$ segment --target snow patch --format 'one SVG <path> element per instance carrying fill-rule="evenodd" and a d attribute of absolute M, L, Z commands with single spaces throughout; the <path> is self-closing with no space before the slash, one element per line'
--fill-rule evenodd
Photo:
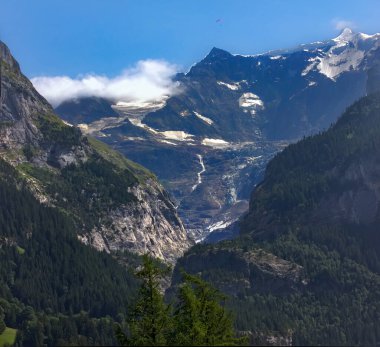
<path fill-rule="evenodd" d="M 178 145 L 176 143 L 165 140 L 159 139 L 158 141 L 162 143 L 164 143 L 176 146 Z"/>
<path fill-rule="evenodd" d="M 62 120 L 64 124 L 68 126 L 72 127 L 74 126 L 70 123 L 64 120 Z"/>
<path fill-rule="evenodd" d="M 277 60 L 282 59 L 282 60 L 286 59 L 286 58 L 280 55 L 275 55 L 277 56 L 270 56 L 269 58 L 272 60 Z"/>
<path fill-rule="evenodd" d="M 170 140 L 185 141 L 193 141 L 190 138 L 194 136 L 183 131 L 164 131 L 162 132 L 157 132 L 160 134 L 165 137 L 165 138 Z"/>
<path fill-rule="evenodd" d="M 239 99 L 239 107 L 246 109 L 245 111 L 250 111 L 250 112 L 252 116 L 256 114 L 258 110 L 259 111 L 265 109 L 263 101 L 256 95 L 252 93 L 244 93 Z"/>
<path fill-rule="evenodd" d="M 302 71 L 301 76 L 306 76 L 309 72 L 313 70 L 318 63 L 320 62 L 320 58 L 318 57 L 308 58 L 308 62 L 311 62 L 311 64 L 310 64 Z"/>
<path fill-rule="evenodd" d="M 201 141 L 202 145 L 209 146 L 215 148 L 224 148 L 229 146 L 229 144 L 228 142 L 221 139 L 216 139 L 206 138 Z"/>
<path fill-rule="evenodd" d="M 169 97 L 166 95 L 159 99 L 158 99 L 151 101 L 135 101 L 125 102 L 121 101 L 117 102 L 115 106 L 114 107 L 122 111 L 135 111 L 141 109 L 148 111 L 148 113 L 150 109 L 158 110 L 166 105 L 166 101 Z"/>
<path fill-rule="evenodd" d="M 213 123 L 213 119 L 212 121 L 211 119 L 206 117 L 195 111 L 193 113 L 200 119 L 210 125 L 214 124 Z"/>
<path fill-rule="evenodd" d="M 223 221 L 219 221 L 215 223 L 214 223 L 207 227 L 207 229 L 210 233 L 216 230 L 223 229 L 227 227 L 233 223 L 235 221 L 225 221 L 221 220 Z"/>
<path fill-rule="evenodd" d="M 240 87 L 239 83 L 237 83 L 229 84 L 221 81 L 217 81 L 217 84 L 220 85 L 224 86 L 231 90 L 239 90 L 240 88 Z"/>
<path fill-rule="evenodd" d="M 158 134 L 159 132 L 145 124 L 142 123 L 142 119 L 136 118 L 129 118 L 129 121 L 134 125 L 138 127 L 140 127 L 154 134 Z"/>
<path fill-rule="evenodd" d="M 317 67 L 319 72 L 323 74 L 329 78 L 334 80 L 339 75 L 344 72 L 352 69 L 356 69 L 362 61 L 365 55 L 364 51 L 359 50 L 350 48 L 348 48 L 340 53 L 335 53 L 333 49 L 329 51 L 325 58 L 322 58 L 320 62 Z"/>
<path fill-rule="evenodd" d="M 325 52 L 318 50 L 319 56 L 309 59 L 310 64 L 302 71 L 301 75 L 304 76 L 310 72 L 316 70 L 330 79 L 335 81 L 338 76 L 344 72 L 357 69 L 364 59 L 366 52 L 377 46 L 380 38 L 379 34 L 370 35 L 359 33 L 355 33 L 346 27 L 339 36 L 331 40 L 333 45 Z"/>
<path fill-rule="evenodd" d="M 144 141 L 147 139 L 140 137 L 130 137 L 127 136 L 123 137 L 123 140 L 128 141 Z"/>

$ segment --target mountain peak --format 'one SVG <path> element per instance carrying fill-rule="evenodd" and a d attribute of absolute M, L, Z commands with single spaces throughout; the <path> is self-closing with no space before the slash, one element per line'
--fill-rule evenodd
<path fill-rule="evenodd" d="M 357 34 L 353 32 L 353 30 L 347 27 L 343 29 L 340 35 L 333 39 L 335 41 L 351 41 L 354 37 Z"/>
<path fill-rule="evenodd" d="M 222 58 L 226 58 L 231 57 L 231 54 L 228 52 L 222 49 L 215 47 L 213 47 L 208 55 L 207 55 L 205 59 L 209 59 Z"/>
<path fill-rule="evenodd" d="M 341 35 L 349 35 L 353 34 L 353 30 L 351 28 L 347 27 L 343 29 L 341 33 Z"/>
<path fill-rule="evenodd" d="M 9 65 L 11 69 L 15 71 L 20 72 L 20 68 L 18 63 L 17 62 L 13 57 L 9 49 L 6 44 L 1 41 L 0 42 L 0 59 L 3 63 L 4 62 Z"/>

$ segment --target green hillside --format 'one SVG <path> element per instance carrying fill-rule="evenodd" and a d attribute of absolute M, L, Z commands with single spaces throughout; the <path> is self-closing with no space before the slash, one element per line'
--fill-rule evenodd
<path fill-rule="evenodd" d="M 252 194 L 249 212 L 242 221 L 242 234 L 238 239 L 214 245 L 198 245 L 190 250 L 179 262 L 177 269 L 182 267 L 193 273 L 198 273 L 232 296 L 230 303 L 237 317 L 237 329 L 250 332 L 252 342 L 265 343 L 276 341 L 281 344 L 288 343 L 299 345 L 377 345 L 380 339 L 380 236 L 378 232 L 379 218 L 377 195 L 380 182 L 378 160 L 380 148 L 380 94 L 374 94 L 360 100 L 348 109 L 338 122 L 327 131 L 290 146 L 272 160 L 268 166 L 264 181 Z"/>
<path fill-rule="evenodd" d="M 0 204 L 0 312 L 4 312 L 4 321 L 6 325 L 20 329 L 20 339 L 24 345 L 39 345 L 43 342 L 52 345 L 72 343 L 77 344 L 115 344 L 112 327 L 113 320 L 118 319 L 127 312 L 128 306 L 133 300 L 137 284 L 132 274 L 106 253 L 101 253 L 77 241 L 76 231 L 71 220 L 58 210 L 41 205 L 32 195 L 20 179 L 16 170 L 0 159 L 0 201 L 7 202 Z"/>

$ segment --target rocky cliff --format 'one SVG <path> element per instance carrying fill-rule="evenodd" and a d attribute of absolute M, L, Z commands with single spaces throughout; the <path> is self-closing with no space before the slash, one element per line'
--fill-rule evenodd
<path fill-rule="evenodd" d="M 169 196 L 151 173 L 142 167 L 126 159 L 121 155 L 95 140 L 84 136 L 78 128 L 66 124 L 54 114 L 52 107 L 33 87 L 29 80 L 21 72 L 19 66 L 4 43 L 0 42 L 0 56 L 2 64 L 0 130 L 0 145 L 1 157 L 13 165 L 23 176 L 28 183 L 30 190 L 44 203 L 65 210 L 76 222 L 79 238 L 84 242 L 107 252 L 126 249 L 140 254 L 147 252 L 168 262 L 174 262 L 191 244 L 174 205 Z"/>

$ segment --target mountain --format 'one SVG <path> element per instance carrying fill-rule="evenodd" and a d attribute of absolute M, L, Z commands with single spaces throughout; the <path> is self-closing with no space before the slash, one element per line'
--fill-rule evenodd
<path fill-rule="evenodd" d="M 105 115 L 81 126 L 86 131 L 117 149 L 154 172 L 177 201 L 178 211 L 188 230 L 199 240 L 203 239 L 209 232 L 230 225 L 248 208 L 249 192 L 262 179 L 265 166 L 274 155 L 289 144 L 307 135 L 316 133 L 329 127 L 348 106 L 366 94 L 367 76 L 373 75 L 379 52 L 380 34 L 368 35 L 346 29 L 337 38 L 303 45 L 292 49 L 275 51 L 252 56 L 233 54 L 214 47 L 203 60 L 197 63 L 185 74 L 177 74 L 176 79 L 180 93 L 151 103 L 118 103 L 112 107 L 120 115 L 111 119 Z M 73 119 L 60 113 L 68 122 Z"/>
<path fill-rule="evenodd" d="M 111 107 L 111 102 L 107 99 L 96 97 L 89 97 L 87 98 L 81 98 L 62 102 L 56 109 L 57 114 L 58 114 L 67 121 L 72 124 L 90 123 L 100 118 L 107 117 L 117 117 L 118 113 Z"/>
<path fill-rule="evenodd" d="M 92 138 L 83 136 L 78 128 L 68 125 L 55 115 L 52 108 L 43 97 L 38 94 L 26 77 L 22 75 L 18 64 L 4 43 L 0 43 L 2 63 L 0 131 L 0 147 L 1 157 L 13 166 L 28 184 L 29 188 L 41 202 L 64 211 L 75 221 L 79 239 L 99 250 L 112 251 L 127 250 L 139 253 L 149 252 L 153 255 L 171 263 L 189 247 L 191 243 L 173 204 L 168 194 L 149 171 L 125 158 L 102 143 Z"/>
<path fill-rule="evenodd" d="M 379 246 L 380 198 L 379 158 L 380 146 L 380 91 L 362 98 L 347 109 L 334 125 L 325 132 L 307 138 L 289 146 L 268 163 L 264 179 L 252 193 L 249 210 L 242 220 L 240 236 L 233 240 L 211 245 L 198 245 L 189 250 L 178 262 L 173 279 L 175 284 L 179 275 L 179 269 L 200 274 L 232 297 L 230 304 L 237 316 L 237 327 L 251 336 L 252 342 L 264 344 L 325 345 L 373 345 L 379 342 L 380 320 L 378 315 L 380 299 L 380 250 Z"/>
<path fill-rule="evenodd" d="M 46 345 L 50 346 L 65 345 L 113 345 L 117 343 L 113 333 L 113 323 L 128 313 L 128 306 L 133 303 L 133 298 L 137 293 L 138 283 L 129 270 L 138 264 L 138 258 L 127 252 L 120 252 L 117 257 L 127 264 L 128 269 L 107 253 L 98 251 L 80 242 L 77 237 L 77 229 L 71 218 L 61 210 L 47 206 L 37 200 L 20 172 L 2 159 L 0 161 L 0 324 L 17 330 L 17 345 L 37 346 Z"/>
<path fill-rule="evenodd" d="M 195 135 L 221 138 L 227 141 L 250 141 L 264 138 L 271 139 L 295 139 L 327 127 L 343 112 L 345 108 L 365 93 L 368 56 L 379 47 L 380 35 L 367 35 L 353 32 L 349 29 L 345 29 L 340 36 L 334 39 L 309 45 L 305 45 L 293 50 L 276 51 L 254 56 L 233 55 L 216 47 L 200 62 L 194 65 L 187 74 L 178 78 L 185 92 L 170 98 L 164 108 L 145 117 L 144 123 L 158 130 L 173 130 L 173 123 L 176 130 L 182 130 Z M 212 120 L 212 124 L 207 124 L 200 119 L 194 116 L 194 111 Z"/>

